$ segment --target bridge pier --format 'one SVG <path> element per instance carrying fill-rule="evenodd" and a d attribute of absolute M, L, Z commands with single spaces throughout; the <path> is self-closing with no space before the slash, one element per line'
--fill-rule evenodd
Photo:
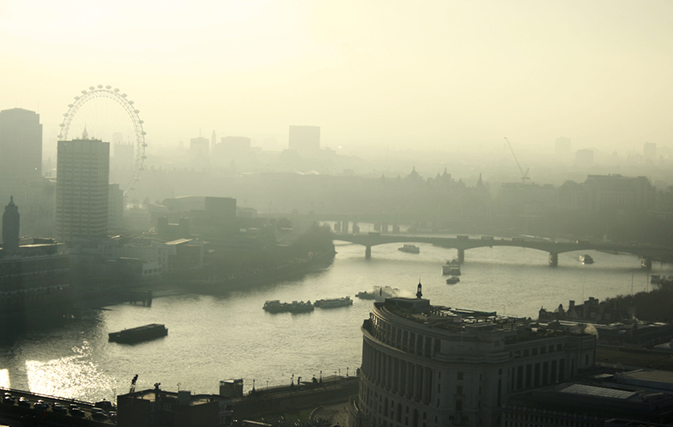
<path fill-rule="evenodd" d="M 558 254 L 556 253 L 549 253 L 549 265 L 552 267 L 557 267 L 558 265 Z"/>
<path fill-rule="evenodd" d="M 458 260 L 459 264 L 463 264 L 464 263 L 465 255 L 465 250 L 463 249 L 458 249 Z"/>
<path fill-rule="evenodd" d="M 641 260 L 641 264 L 642 268 L 648 271 L 651 271 L 652 267 L 652 258 L 644 257 Z"/>
<path fill-rule="evenodd" d="M 371 259 L 371 246 L 366 246 L 365 254 L 365 258 L 367 259 Z"/>

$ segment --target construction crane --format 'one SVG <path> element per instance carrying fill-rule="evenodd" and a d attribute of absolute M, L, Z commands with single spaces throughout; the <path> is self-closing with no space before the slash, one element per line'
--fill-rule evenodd
<path fill-rule="evenodd" d="M 509 148 L 520 171 L 522 183 L 526 184 L 526 180 L 530 180 L 530 177 L 528 177 L 528 173 L 530 168 L 527 168 L 525 172 L 523 170 L 517 158 L 507 137 L 504 137 L 505 141 L 506 141 Z"/>

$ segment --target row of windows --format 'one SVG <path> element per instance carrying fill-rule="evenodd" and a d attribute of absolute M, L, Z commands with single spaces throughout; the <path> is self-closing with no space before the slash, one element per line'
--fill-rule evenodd
<path fill-rule="evenodd" d="M 402 329 L 394 326 L 387 322 L 382 321 L 379 317 L 373 317 L 373 335 L 381 342 L 408 353 L 419 355 L 430 358 L 435 354 L 440 352 L 441 346 L 441 340 L 429 337 Z"/>
<path fill-rule="evenodd" d="M 516 350 L 510 353 L 510 357 L 518 358 L 522 357 L 535 356 L 539 354 L 543 354 L 563 351 L 563 344 L 561 343 L 555 344 L 557 345 L 552 344 L 539 347 L 528 348 L 521 350 Z"/>

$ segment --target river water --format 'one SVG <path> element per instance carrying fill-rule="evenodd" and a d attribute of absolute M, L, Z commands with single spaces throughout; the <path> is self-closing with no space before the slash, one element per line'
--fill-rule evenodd
<path fill-rule="evenodd" d="M 589 251 L 596 262 L 591 266 L 579 263 L 579 252 L 560 254 L 558 268 L 548 267 L 547 253 L 530 249 L 501 247 L 467 250 L 460 283 L 448 286 L 441 272 L 441 265 L 457 255 L 455 250 L 420 244 L 420 255 L 397 251 L 400 244 L 374 246 L 371 260 L 364 259 L 364 247 L 336 241 L 338 252 L 332 265 L 325 269 L 309 273 L 305 277 L 223 296 L 180 295 L 155 298 L 151 307 L 126 304 L 114 306 L 93 313 L 80 322 L 46 332 L 29 333 L 0 343 L 0 386 L 89 401 L 114 398 L 129 391 L 131 379 L 138 373 L 137 389 L 152 388 L 156 382 L 165 390 L 190 390 L 195 393 L 218 393 L 219 380 L 243 378 L 245 390 L 276 385 L 289 384 L 298 377 L 307 380 L 313 377 L 353 374 L 361 359 L 361 324 L 369 315 L 372 302 L 353 298 L 358 291 L 372 291 L 376 285 L 401 289 L 402 296 L 414 296 L 419 279 L 423 285 L 423 295 L 437 305 L 497 312 L 501 314 L 536 318 L 541 307 L 551 310 L 571 299 L 580 302 L 592 296 L 600 299 L 649 289 L 647 272 L 641 270 L 638 257 Z M 299 314 L 270 314 L 261 309 L 266 300 L 292 301 L 342 297 L 348 295 L 355 300 L 352 306 Z M 167 337 L 133 346 L 107 342 L 107 333 L 149 323 L 164 323 L 169 331 Z M 652 274 L 673 275 L 671 267 L 655 264 Z"/>

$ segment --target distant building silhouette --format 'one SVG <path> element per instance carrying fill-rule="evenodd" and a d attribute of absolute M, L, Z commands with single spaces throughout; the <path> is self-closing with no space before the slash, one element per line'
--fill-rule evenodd
<path fill-rule="evenodd" d="M 17 201 L 25 206 L 29 198 L 35 199 L 34 195 L 42 193 L 39 188 L 42 168 L 42 125 L 39 121 L 39 115 L 35 112 L 19 108 L 0 111 L 0 200 L 6 201 L 10 196 L 14 196 Z M 36 203 L 33 199 L 30 204 Z"/>
<path fill-rule="evenodd" d="M 119 184 L 109 184 L 108 195 L 108 230 L 121 231 L 124 227 L 123 219 L 124 209 L 124 197 L 123 190 L 121 190 Z"/>
<path fill-rule="evenodd" d="M 293 125 L 289 127 L 289 149 L 298 151 L 299 153 L 304 154 L 317 152 L 320 148 L 320 126 L 297 126 Z"/>
<path fill-rule="evenodd" d="M 588 166 L 593 165 L 594 161 L 594 151 L 589 149 L 583 149 L 576 152 L 575 161 L 577 165 L 584 166 Z"/>
<path fill-rule="evenodd" d="M 193 159 L 203 159 L 208 157 L 209 153 L 209 149 L 210 143 L 208 139 L 203 137 L 190 138 L 190 152 Z"/>
<path fill-rule="evenodd" d="M 571 148 L 571 139 L 564 137 L 560 137 L 555 140 L 555 153 L 557 157 L 564 160 L 570 158 Z"/>
<path fill-rule="evenodd" d="M 657 155 L 657 145 L 656 143 L 646 142 L 643 147 L 643 155 L 646 160 L 655 160 Z"/>
<path fill-rule="evenodd" d="M 6 186 L 8 178 L 15 182 L 37 179 L 41 177 L 42 163 L 42 125 L 39 121 L 39 115 L 35 112 L 18 108 L 0 111 L 0 182 Z"/>
<path fill-rule="evenodd" d="M 66 241 L 78 236 L 101 236 L 107 233 L 108 213 L 109 150 L 109 143 L 98 140 L 84 139 L 58 142 L 58 149 L 56 199 L 56 234 L 59 239 Z"/>
<path fill-rule="evenodd" d="M 18 207 L 14 203 L 12 196 L 9 203 L 5 208 L 2 219 L 3 252 L 13 252 L 18 250 L 20 238 L 20 215 L 18 211 Z"/>

